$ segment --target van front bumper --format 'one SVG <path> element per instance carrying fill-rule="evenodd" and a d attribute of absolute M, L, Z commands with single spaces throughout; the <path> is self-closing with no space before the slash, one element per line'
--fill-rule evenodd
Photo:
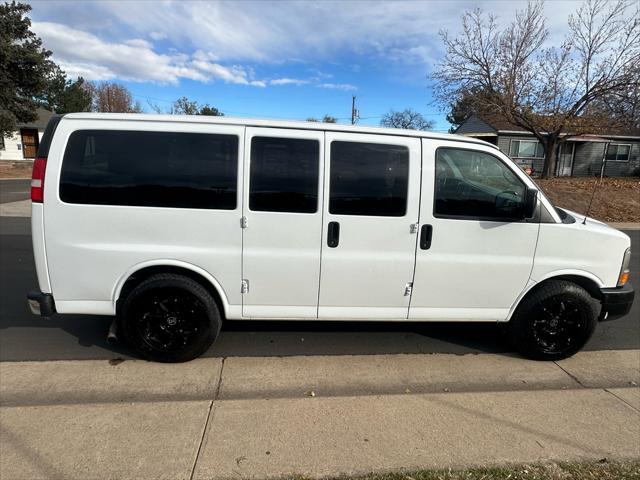
<path fill-rule="evenodd" d="M 43 317 L 50 317 L 56 312 L 55 307 L 55 303 L 53 297 L 50 293 L 44 293 L 39 290 L 29 290 L 27 297 L 27 302 L 30 309 L 33 314 L 42 316 Z"/>
<path fill-rule="evenodd" d="M 621 317 L 627 314 L 631 309 L 633 302 L 635 293 L 633 288 L 629 282 L 623 286 L 614 288 L 607 288 L 601 289 L 602 299 L 602 308 L 599 321 L 604 321 L 613 320 Z"/>

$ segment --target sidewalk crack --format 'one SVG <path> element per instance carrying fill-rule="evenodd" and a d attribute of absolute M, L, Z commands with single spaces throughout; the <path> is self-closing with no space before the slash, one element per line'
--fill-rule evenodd
<path fill-rule="evenodd" d="M 564 368 L 556 361 L 552 362 L 579 385 L 583 388 L 587 388 L 577 377 Z"/>
<path fill-rule="evenodd" d="M 613 392 L 606 388 L 605 387 L 604 391 L 610 394 L 633 410 L 639 413 L 640 413 L 640 410 L 631 404 L 621 397 L 617 395 Z"/>
<path fill-rule="evenodd" d="M 207 430 L 208 430 L 210 422 L 212 421 L 213 416 L 213 412 L 214 402 L 218 400 L 220 389 L 221 389 L 224 366 L 226 358 L 227 357 L 223 357 L 222 359 L 219 377 L 217 383 L 213 398 L 209 402 L 209 404 L 205 423 L 202 432 L 200 440 L 194 461 L 190 473 L 189 480 L 193 480 L 196 468 L 202 449 Z"/>
<path fill-rule="evenodd" d="M 218 381 L 214 395 L 213 401 L 215 401 L 218 399 L 222 384 L 223 378 L 223 372 L 225 364 L 226 358 L 227 357 L 223 357 L 222 359 L 220 372 Z"/>

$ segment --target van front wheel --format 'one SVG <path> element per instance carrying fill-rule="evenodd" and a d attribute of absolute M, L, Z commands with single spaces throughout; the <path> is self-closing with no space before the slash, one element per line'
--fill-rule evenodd
<path fill-rule="evenodd" d="M 591 297 L 587 291 L 574 283 L 562 280 L 553 280 L 542 285 L 527 296 L 518 307 L 508 326 L 510 338 L 515 348 L 526 357 L 541 360 L 557 360 L 569 357 L 579 351 L 587 342 L 595 330 L 600 307 L 597 301 Z"/>
<path fill-rule="evenodd" d="M 120 314 L 120 330 L 129 344 L 139 355 L 152 361 L 165 362 L 182 362 L 195 359 L 206 351 L 218 335 L 221 325 L 220 315 L 215 301 L 209 292 L 194 280 L 180 275 L 170 274 L 158 274 L 150 277 L 139 284 L 125 299 Z"/>

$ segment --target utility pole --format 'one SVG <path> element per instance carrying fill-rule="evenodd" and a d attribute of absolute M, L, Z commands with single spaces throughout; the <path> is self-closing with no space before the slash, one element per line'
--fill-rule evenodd
<path fill-rule="evenodd" d="M 357 109 L 356 108 L 356 96 L 352 96 L 352 107 L 351 120 L 351 124 L 354 125 L 359 117 L 359 113 Z"/>

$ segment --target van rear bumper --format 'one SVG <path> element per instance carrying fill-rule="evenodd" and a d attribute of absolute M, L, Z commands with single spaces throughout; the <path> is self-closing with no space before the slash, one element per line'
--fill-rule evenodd
<path fill-rule="evenodd" d="M 599 320 L 604 321 L 613 320 L 621 317 L 629 313 L 633 303 L 635 293 L 633 288 L 630 283 L 628 283 L 621 287 L 601 289 L 602 299 L 602 308 Z"/>
<path fill-rule="evenodd" d="M 27 295 L 27 302 L 30 309 L 33 314 L 42 316 L 43 317 L 50 317 L 56 312 L 54 298 L 50 293 L 44 293 L 39 290 L 35 289 L 29 291 Z"/>

